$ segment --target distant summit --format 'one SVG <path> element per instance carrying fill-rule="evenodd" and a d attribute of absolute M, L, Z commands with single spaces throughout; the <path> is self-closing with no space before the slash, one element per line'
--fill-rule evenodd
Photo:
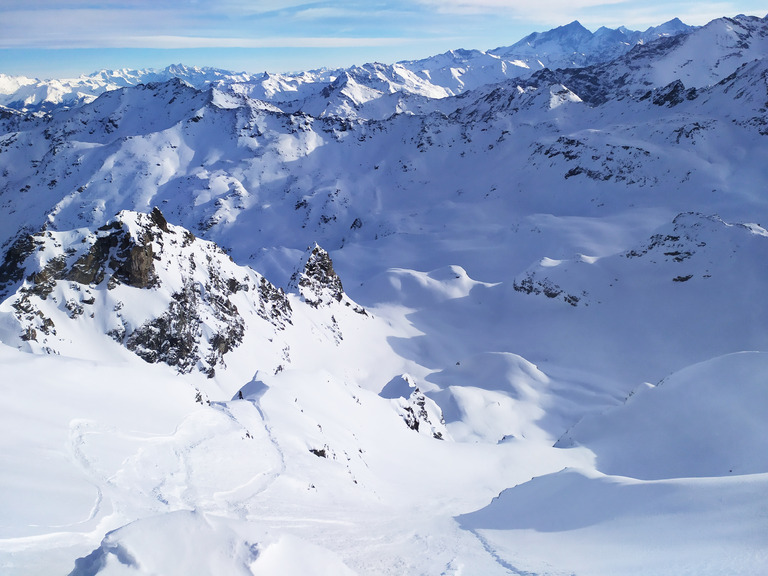
<path fill-rule="evenodd" d="M 511 46 L 498 48 L 488 52 L 505 59 L 523 60 L 529 65 L 538 63 L 540 67 L 552 68 L 581 67 L 611 60 L 631 50 L 635 45 L 647 43 L 659 38 L 692 32 L 693 28 L 676 18 L 657 27 L 649 28 L 643 32 L 630 30 L 622 26 L 615 29 L 603 27 L 592 33 L 577 21 L 540 33 L 534 32 Z"/>
<path fill-rule="evenodd" d="M 511 78 L 524 78 L 543 68 L 555 69 L 585 66 L 609 61 L 624 54 L 637 45 L 647 43 L 659 38 L 688 33 L 694 29 L 676 18 L 644 32 L 630 30 L 622 26 L 616 29 L 602 27 L 593 33 L 577 21 L 543 32 L 534 32 L 513 45 L 486 51 L 458 49 L 415 61 L 403 61 L 393 65 L 370 63 L 345 69 L 308 71 L 296 74 L 264 73 L 254 75 L 215 68 L 191 66 L 180 63 L 170 65 L 163 69 L 105 69 L 76 78 L 44 80 L 0 75 L 0 106 L 24 112 L 45 112 L 60 108 L 70 108 L 91 102 L 102 93 L 121 88 L 178 78 L 199 89 L 212 85 L 239 86 L 238 90 L 251 97 L 275 103 L 302 102 L 307 96 L 325 90 L 339 93 L 349 79 L 363 88 L 351 87 L 327 113 L 350 113 L 371 97 L 367 88 L 372 87 L 381 94 L 401 92 L 434 98 L 443 98 Z M 313 114 L 320 114 L 322 106 L 311 109 Z"/>

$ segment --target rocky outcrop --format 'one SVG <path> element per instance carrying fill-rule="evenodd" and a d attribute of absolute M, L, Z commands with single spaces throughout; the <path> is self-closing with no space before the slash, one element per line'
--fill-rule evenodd
<path fill-rule="evenodd" d="M 403 374 L 392 379 L 382 390 L 379 395 L 392 401 L 397 412 L 401 417 L 408 428 L 422 434 L 430 436 L 436 439 L 447 439 L 448 435 L 441 409 L 434 400 L 428 397 L 420 390 L 412 376 L 408 374 Z"/>
<path fill-rule="evenodd" d="M 401 403 L 401 415 L 407 426 L 411 429 L 415 431 L 430 435 L 436 439 L 445 439 L 444 423 L 439 408 L 433 401 L 429 399 L 416 386 L 406 402 Z M 430 417 L 430 412 L 427 408 L 428 404 L 433 413 Z"/>
<path fill-rule="evenodd" d="M 81 238 L 80 246 L 73 242 L 62 251 L 63 245 L 52 231 L 42 231 L 34 235 L 22 235 L 9 249 L 0 268 L 0 284 L 6 287 L 25 279 L 25 270 L 35 264 L 25 263 L 36 250 L 39 254 L 39 269 L 26 276 L 26 283 L 22 290 L 45 298 L 52 290 L 57 281 L 64 280 L 90 285 L 98 285 L 107 280 L 109 289 L 121 284 L 138 288 L 151 288 L 157 281 L 154 264 L 156 258 L 153 242 L 162 232 L 155 222 L 155 217 L 163 218 L 159 210 L 155 209 L 158 216 L 146 215 L 136 215 L 136 230 L 129 229 L 125 218 L 120 215 L 114 220 L 96 231 Z"/>
<path fill-rule="evenodd" d="M 92 323 L 95 329 L 106 330 L 107 335 L 149 363 L 163 362 L 184 373 L 199 370 L 213 377 L 217 367 L 225 366 L 225 357 L 242 343 L 247 324 L 238 306 L 245 307 L 253 315 L 271 324 L 270 330 L 281 331 L 291 324 L 292 309 L 287 295 L 252 270 L 238 266 L 215 244 L 197 239 L 186 230 L 169 224 L 156 207 L 149 215 L 125 211 L 92 234 L 86 230 L 67 232 L 43 231 L 34 235 L 20 236 L 8 251 L 0 269 L 0 278 L 7 287 L 17 286 L 10 305 L 19 327 L 18 342 L 36 346 L 47 352 L 58 352 L 69 322 Z"/>
<path fill-rule="evenodd" d="M 139 235 L 134 235 L 124 227 L 124 223 L 118 219 L 99 229 L 92 247 L 76 261 L 62 278 L 83 284 L 100 284 L 108 274 L 108 285 L 111 289 L 119 283 L 138 288 L 151 288 L 157 280 L 154 268 L 154 249 L 152 243 L 158 232 L 153 230 L 152 221 L 146 222 Z"/>
<path fill-rule="evenodd" d="M 635 249 L 630 250 L 623 255 L 627 258 L 637 258 L 650 254 L 657 258 L 680 263 L 690 258 L 699 250 L 707 245 L 707 238 L 717 233 L 719 229 L 731 226 L 718 217 L 689 212 L 678 214 L 673 221 L 670 233 L 662 233 L 651 236 L 647 244 Z"/>
<path fill-rule="evenodd" d="M 581 297 L 565 292 L 565 290 L 548 278 L 537 278 L 536 271 L 528 271 L 521 277 L 514 280 L 513 287 L 515 291 L 527 294 L 542 294 L 551 299 L 559 299 L 570 305 L 575 307 L 579 304 Z"/>
<path fill-rule="evenodd" d="M 314 247 L 309 248 L 305 255 L 303 265 L 294 274 L 291 279 L 290 286 L 298 291 L 303 301 L 315 308 L 326 307 L 339 303 L 346 307 L 350 307 L 357 313 L 367 315 L 365 309 L 357 305 L 348 298 L 344 291 L 341 280 L 334 270 L 332 261 L 327 251 L 315 243 Z"/>
<path fill-rule="evenodd" d="M 177 367 L 180 372 L 190 372 L 197 368 L 211 376 L 215 375 L 215 366 L 224 364 L 224 355 L 241 344 L 244 333 L 244 322 L 235 305 L 226 296 L 218 294 L 203 295 L 192 283 L 188 283 L 183 290 L 175 293 L 167 311 L 158 317 L 147 321 L 123 339 L 127 348 L 149 363 L 163 362 L 171 366 Z M 203 321 L 201 315 L 203 311 L 211 313 L 218 329 L 207 341 L 201 339 Z"/>
<path fill-rule="evenodd" d="M 668 85 L 648 93 L 640 99 L 651 97 L 654 105 L 659 106 L 664 106 L 673 107 L 681 103 L 686 100 L 692 100 L 696 98 L 698 92 L 694 89 L 686 89 L 683 83 L 679 80 L 675 80 Z"/>
<path fill-rule="evenodd" d="M 259 307 L 257 313 L 263 319 L 273 324 L 277 329 L 284 329 L 287 324 L 292 324 L 291 319 L 292 309 L 288 298 L 282 288 L 278 288 L 273 285 L 262 277 L 258 287 L 259 293 Z"/>
<path fill-rule="evenodd" d="M 34 237 L 28 233 L 21 233 L 6 252 L 3 260 L 0 264 L 0 299 L 6 297 L 9 290 L 24 279 L 24 273 L 25 269 L 23 265 L 26 260 L 33 252 L 35 248 Z"/>
<path fill-rule="evenodd" d="M 341 302 L 344 296 L 344 290 L 340 279 L 334 270 L 332 261 L 327 251 L 316 244 L 308 250 L 302 270 L 296 272 L 292 278 L 292 284 L 297 287 L 300 294 L 304 301 L 316 308 L 320 306 L 326 306 L 334 302 Z"/>

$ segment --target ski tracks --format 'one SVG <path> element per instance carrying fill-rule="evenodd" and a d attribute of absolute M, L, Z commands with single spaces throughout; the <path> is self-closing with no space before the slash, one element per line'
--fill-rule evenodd
<path fill-rule="evenodd" d="M 95 422 L 83 419 L 73 419 L 69 425 L 69 452 L 77 467 L 79 467 L 85 476 L 96 491 L 96 498 L 88 516 L 85 520 L 65 526 L 55 526 L 55 528 L 69 527 L 86 524 L 96 519 L 102 511 L 104 500 L 103 484 L 106 480 L 97 471 L 93 461 L 88 456 L 85 449 L 85 435 L 96 432 L 97 426 Z"/>

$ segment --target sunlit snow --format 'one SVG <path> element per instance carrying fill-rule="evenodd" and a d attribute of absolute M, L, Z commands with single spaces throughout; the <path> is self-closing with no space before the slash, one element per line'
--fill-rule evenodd
<path fill-rule="evenodd" d="M 593 34 L 576 22 L 488 52 L 457 50 L 415 62 L 256 76 L 177 66 L 161 71 L 105 71 L 75 80 L 46 81 L 0 76 L 0 246 L 0 572 L 13 576 L 350 574 L 751 575 L 768 573 L 768 425 L 767 166 L 768 19 L 740 16 L 692 29 L 675 20 L 642 33 L 602 28 Z"/>

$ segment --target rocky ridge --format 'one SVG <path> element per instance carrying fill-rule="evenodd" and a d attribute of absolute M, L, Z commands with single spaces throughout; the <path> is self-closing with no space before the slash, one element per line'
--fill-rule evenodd
<path fill-rule="evenodd" d="M 3 341 L 24 343 L 26 347 L 56 353 L 66 348 L 72 326 L 86 324 L 92 329 L 105 324 L 107 335 L 149 363 L 164 362 L 183 373 L 198 369 L 212 377 L 217 367 L 226 365 L 224 356 L 242 343 L 248 310 L 270 326 L 270 330 L 281 331 L 291 324 L 292 309 L 287 295 L 252 270 L 236 266 L 220 248 L 168 223 L 156 207 L 149 215 L 124 211 L 93 233 L 84 229 L 70 232 L 41 231 L 18 239 L 0 267 L 6 294 L 12 294 L 2 305 L 13 310 L 16 327 L 6 331 Z M 138 298 L 143 304 L 125 304 Z"/>

